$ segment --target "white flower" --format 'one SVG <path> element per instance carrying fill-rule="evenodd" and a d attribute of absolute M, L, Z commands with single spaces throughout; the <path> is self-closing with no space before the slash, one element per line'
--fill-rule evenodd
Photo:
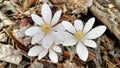
<path fill-rule="evenodd" d="M 52 59 L 52 62 L 57 63 L 58 61 L 58 57 L 56 52 L 61 53 L 61 49 L 57 44 L 53 44 L 49 49 L 46 49 L 42 46 L 35 46 L 30 49 L 28 53 L 29 56 L 38 56 L 38 60 L 39 60 L 47 55 L 48 51 L 49 53 L 49 57 L 51 61 Z"/>
<path fill-rule="evenodd" d="M 44 48 L 47 49 L 50 47 L 51 47 L 51 46 L 53 43 L 55 41 L 59 43 L 61 42 L 62 37 L 60 33 L 59 28 L 64 28 L 59 25 L 56 25 L 58 21 L 60 18 L 62 11 L 60 10 L 55 13 L 52 19 L 52 13 L 50 8 L 46 3 L 42 5 L 42 7 L 41 11 L 42 17 L 37 16 L 39 15 L 33 14 L 31 16 L 33 20 L 38 26 L 35 26 L 31 27 L 25 31 L 25 34 L 28 36 L 33 36 L 32 39 L 31 43 L 33 44 L 40 43 L 41 43 Z"/>
<path fill-rule="evenodd" d="M 93 28 L 95 29 L 91 29 L 95 21 L 95 18 L 92 18 L 88 20 L 83 29 L 83 24 L 81 20 L 75 20 L 74 23 L 74 27 L 70 22 L 64 21 L 62 23 L 67 31 L 69 33 L 67 35 L 69 36 L 68 39 L 63 42 L 64 47 L 65 46 L 69 46 L 78 45 L 76 47 L 76 51 L 79 57 L 84 61 L 86 61 L 88 57 L 88 49 L 84 46 L 93 47 L 91 48 L 96 48 L 97 46 L 96 42 L 93 40 L 91 39 L 95 39 L 99 37 L 105 32 L 106 28 L 107 27 L 103 25 Z"/>

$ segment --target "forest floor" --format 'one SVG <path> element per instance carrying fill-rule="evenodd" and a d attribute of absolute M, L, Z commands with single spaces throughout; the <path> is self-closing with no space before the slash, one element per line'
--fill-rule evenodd
<path fill-rule="evenodd" d="M 119 2 L 114 2 L 111 0 L 64 0 L 0 0 L 0 68 L 120 68 L 120 9 L 118 3 L 120 4 L 120 2 L 119 0 L 115 0 Z M 79 58 L 77 54 L 75 54 L 72 61 L 68 60 L 70 59 L 70 55 L 67 49 L 63 47 L 62 48 L 62 56 L 60 53 L 58 63 L 54 63 L 46 56 L 40 60 L 37 59 L 37 57 L 31 57 L 27 54 L 30 48 L 34 46 L 34 45 L 31 44 L 31 37 L 25 36 L 25 30 L 34 25 L 34 23 L 31 17 L 31 14 L 35 13 L 36 14 L 40 16 L 41 16 L 41 7 L 45 2 L 49 5 L 51 9 L 53 14 L 58 10 L 62 10 L 62 13 L 59 23 L 63 21 L 61 20 L 65 20 L 70 22 L 74 22 L 74 20 L 79 19 L 83 21 L 84 23 L 85 24 L 90 18 L 95 17 L 95 22 L 93 27 L 95 27 L 100 25 L 104 25 L 108 28 L 107 29 L 103 35 L 98 38 L 94 40 L 97 44 L 97 48 L 93 48 L 87 47 L 89 51 L 89 55 L 87 61 L 83 61 Z"/>

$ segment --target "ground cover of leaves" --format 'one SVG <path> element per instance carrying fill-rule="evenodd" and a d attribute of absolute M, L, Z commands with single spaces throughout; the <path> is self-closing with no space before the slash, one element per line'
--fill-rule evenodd
<path fill-rule="evenodd" d="M 88 1 L 90 0 L 53 0 L 0 0 L 0 68 L 119 68 L 120 66 L 120 41 L 107 27 L 107 31 L 100 37 L 94 40 L 98 43 L 97 44 L 98 47 L 94 49 L 90 48 L 88 48 L 90 52 L 89 53 L 88 61 L 84 62 L 76 55 L 74 56 L 73 61 L 69 61 L 70 56 L 66 48 L 62 47 L 63 51 L 63 55 L 60 55 L 59 57 L 59 61 L 58 63 L 54 63 L 49 60 L 47 56 L 40 60 L 37 60 L 37 57 L 31 57 L 27 55 L 28 50 L 33 46 L 30 42 L 31 39 L 32 38 L 24 35 L 25 30 L 34 24 L 30 16 L 33 13 L 35 13 L 41 16 L 40 8 L 44 2 L 47 2 L 50 6 L 53 12 L 53 15 L 57 10 L 61 9 L 63 11 L 62 14 L 62 15 L 59 21 L 60 23 L 63 19 L 72 22 L 76 19 L 81 19 L 84 23 L 85 24 L 87 20 L 91 18 L 91 17 L 95 17 L 91 11 L 89 9 L 88 5 L 92 4 Z M 98 20 L 96 16 L 96 20 L 94 26 L 94 27 L 99 25 L 104 24 L 99 20 Z"/>

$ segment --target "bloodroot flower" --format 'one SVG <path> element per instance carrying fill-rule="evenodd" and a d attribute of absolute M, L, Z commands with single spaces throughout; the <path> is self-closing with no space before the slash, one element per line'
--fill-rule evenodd
<path fill-rule="evenodd" d="M 39 60 L 47 55 L 48 51 L 50 53 L 48 54 L 51 61 L 52 59 L 52 62 L 57 63 L 58 62 L 58 58 L 57 53 L 61 53 L 61 49 L 57 44 L 53 44 L 49 49 L 46 49 L 42 46 L 34 46 L 29 50 L 28 55 L 30 56 L 34 56 L 32 57 L 37 56 L 38 56 L 38 58 Z"/>
<path fill-rule="evenodd" d="M 50 8 L 46 3 L 42 5 L 41 13 L 42 17 L 37 16 L 39 15 L 33 14 L 31 16 L 32 18 L 35 23 L 36 24 L 38 25 L 34 26 L 33 26 L 29 28 L 25 31 L 25 34 L 28 36 L 32 36 L 31 44 L 32 42 L 32 44 L 41 43 L 44 48 L 46 49 L 50 48 L 54 41 L 56 41 L 60 43 L 60 39 L 58 39 L 62 37 L 61 36 L 60 32 L 56 29 L 62 28 L 64 27 L 60 27 L 58 28 L 58 25 L 56 25 L 58 21 L 60 18 L 62 11 L 60 10 L 55 13 L 52 19 L 52 13 Z"/>
<path fill-rule="evenodd" d="M 93 40 L 91 39 L 95 39 L 101 36 L 106 30 L 106 26 L 103 25 L 95 27 L 96 28 L 91 29 L 95 21 L 95 18 L 92 18 L 88 20 L 84 27 L 83 28 L 83 24 L 81 20 L 75 20 L 74 23 L 74 27 L 70 22 L 64 21 L 62 23 L 64 26 L 66 30 L 66 33 L 67 31 L 69 36 L 68 39 L 63 42 L 63 45 L 66 46 L 71 46 L 76 45 L 76 51 L 79 57 L 84 61 L 86 61 L 88 57 L 88 49 L 84 46 L 93 47 L 91 48 L 96 48 L 97 46 L 96 42 Z"/>

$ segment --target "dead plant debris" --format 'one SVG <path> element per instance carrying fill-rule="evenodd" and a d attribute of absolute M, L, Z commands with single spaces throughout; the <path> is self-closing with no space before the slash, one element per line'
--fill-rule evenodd
<path fill-rule="evenodd" d="M 0 68 L 120 68 L 120 0 L 0 0 Z M 30 27 L 34 25 L 36 25 L 35 24 L 31 18 L 31 14 L 35 13 L 41 16 L 41 14 L 40 10 L 43 3 L 47 3 L 49 5 L 53 12 L 52 14 L 54 14 L 57 10 L 61 9 L 62 11 L 62 15 L 60 19 L 59 24 L 62 20 L 66 20 L 72 22 L 76 19 L 82 19 L 84 22 L 85 25 L 86 20 L 94 16 L 97 20 L 95 22 L 94 26 L 101 24 L 103 24 L 107 26 L 107 30 L 104 34 L 104 35 L 97 39 L 94 40 L 97 42 L 97 48 L 93 49 L 92 49 L 88 47 L 89 53 L 88 61 L 84 62 L 80 59 L 79 59 L 78 55 L 75 54 L 72 61 L 69 61 L 70 57 L 70 55 L 66 48 L 62 47 L 63 53 L 63 55 L 59 55 L 59 59 L 58 63 L 54 63 L 49 60 L 47 55 L 43 59 L 39 60 L 38 61 L 36 57 L 31 57 L 27 54 L 29 49 L 35 45 L 31 44 L 31 37 L 26 36 L 25 34 L 25 30 Z"/>

